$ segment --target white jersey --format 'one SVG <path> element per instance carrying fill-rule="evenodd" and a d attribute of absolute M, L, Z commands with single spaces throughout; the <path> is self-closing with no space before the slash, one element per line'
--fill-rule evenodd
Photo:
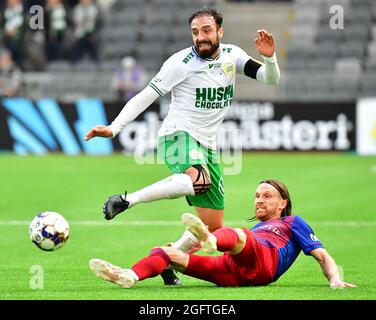
<path fill-rule="evenodd" d="M 244 74 L 244 66 L 251 57 L 242 49 L 234 45 L 220 44 L 220 54 L 214 59 L 203 59 L 197 53 L 194 47 L 184 49 L 176 53 L 166 60 L 158 74 L 150 81 L 149 86 L 155 90 L 161 97 L 172 90 L 172 97 L 169 111 L 158 133 L 158 137 L 174 133 L 176 131 L 183 131 L 187 132 L 204 146 L 212 149 L 216 149 L 216 135 L 219 127 L 233 101 L 236 73 Z"/>

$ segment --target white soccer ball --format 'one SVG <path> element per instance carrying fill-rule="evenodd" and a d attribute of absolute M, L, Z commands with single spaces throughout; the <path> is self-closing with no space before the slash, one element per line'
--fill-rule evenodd
<path fill-rule="evenodd" d="M 69 225 L 66 219 L 60 214 L 56 212 L 51 212 L 47 211 L 41 213 L 34 217 L 29 227 L 29 235 L 32 242 L 38 247 L 43 250 L 48 251 L 53 251 L 58 249 L 62 247 L 67 241 L 69 237 Z"/>

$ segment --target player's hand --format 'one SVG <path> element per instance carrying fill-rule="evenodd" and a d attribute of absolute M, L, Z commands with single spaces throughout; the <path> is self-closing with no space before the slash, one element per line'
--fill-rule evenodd
<path fill-rule="evenodd" d="M 264 30 L 258 30 L 258 38 L 254 39 L 255 44 L 258 51 L 261 55 L 268 57 L 272 57 L 275 51 L 275 47 L 276 47 L 274 38 L 272 34 L 263 29 Z"/>
<path fill-rule="evenodd" d="M 356 286 L 356 285 L 349 283 L 348 283 L 341 281 L 331 281 L 330 284 L 330 288 L 334 289 L 339 288 L 355 288 Z"/>
<path fill-rule="evenodd" d="M 111 138 L 113 137 L 113 133 L 110 127 L 108 126 L 99 125 L 91 129 L 90 130 L 85 136 L 84 139 L 85 141 L 89 141 L 91 138 L 96 137 L 100 137 Z"/>

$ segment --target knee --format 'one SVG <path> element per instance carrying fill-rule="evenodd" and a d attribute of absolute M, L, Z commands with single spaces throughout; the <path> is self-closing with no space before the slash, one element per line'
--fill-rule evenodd
<path fill-rule="evenodd" d="M 211 184 L 211 178 L 207 168 L 200 164 L 196 164 L 198 165 L 194 165 L 188 169 L 187 169 L 185 173 L 189 175 L 191 178 L 193 184 L 194 190 L 196 195 L 200 195 L 210 190 Z"/>

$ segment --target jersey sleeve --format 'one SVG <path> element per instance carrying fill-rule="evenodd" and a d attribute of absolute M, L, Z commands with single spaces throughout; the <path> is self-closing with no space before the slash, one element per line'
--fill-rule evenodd
<path fill-rule="evenodd" d="M 171 91 L 173 87 L 174 87 L 181 82 L 186 79 L 186 72 L 183 65 L 183 62 L 179 60 L 177 55 L 174 55 L 165 61 L 160 70 L 153 79 L 149 82 L 149 86 L 155 90 L 161 97 Z"/>
<path fill-rule="evenodd" d="M 292 224 L 292 231 L 294 239 L 295 239 L 301 248 L 303 252 L 307 255 L 307 254 L 314 249 L 319 248 L 323 248 L 323 246 L 319 239 L 316 237 L 313 231 L 309 225 L 301 218 L 297 216 L 296 217 Z"/>

